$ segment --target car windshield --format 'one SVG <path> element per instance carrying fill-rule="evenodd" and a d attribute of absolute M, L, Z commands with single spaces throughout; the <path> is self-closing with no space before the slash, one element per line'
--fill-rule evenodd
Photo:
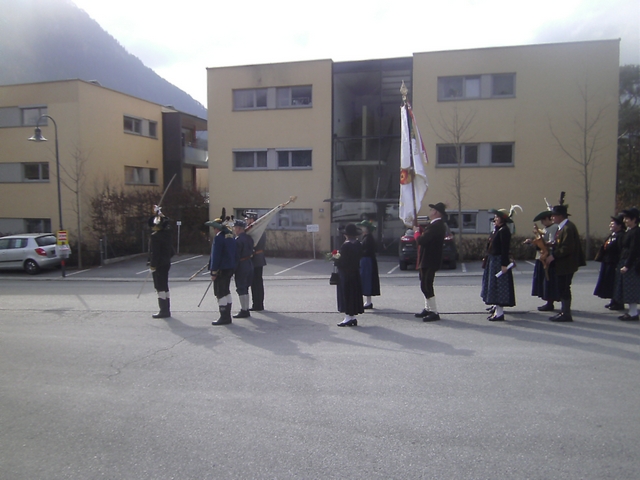
<path fill-rule="evenodd" d="M 56 243 L 56 237 L 52 235 L 46 235 L 44 236 L 38 237 L 37 236 L 36 241 L 37 245 L 43 247 L 41 246 L 55 245 Z"/>

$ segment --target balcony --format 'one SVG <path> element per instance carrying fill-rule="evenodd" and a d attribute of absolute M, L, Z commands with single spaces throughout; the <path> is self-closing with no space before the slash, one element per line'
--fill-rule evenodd
<path fill-rule="evenodd" d="M 205 146 L 200 146 L 194 143 L 193 145 L 183 147 L 183 161 L 185 165 L 194 166 L 198 168 L 208 168 L 208 152 Z"/>

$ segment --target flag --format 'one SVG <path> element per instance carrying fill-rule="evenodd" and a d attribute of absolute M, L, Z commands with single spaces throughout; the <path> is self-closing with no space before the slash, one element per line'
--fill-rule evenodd
<path fill-rule="evenodd" d="M 288 201 L 282 204 L 278 205 L 274 208 L 259 218 L 252 224 L 246 229 L 246 233 L 257 243 L 266 229 L 268 225 L 272 219 L 276 214 L 290 203 L 295 201 L 298 197 L 291 196 Z"/>
<path fill-rule="evenodd" d="M 407 101 L 401 108 L 401 159 L 399 211 L 399 218 L 408 226 L 414 226 L 417 213 L 421 207 L 422 201 L 428 188 L 428 183 L 425 166 L 428 161 L 425 148 L 410 106 Z M 411 130 L 409 124 L 409 119 L 411 123 Z"/>

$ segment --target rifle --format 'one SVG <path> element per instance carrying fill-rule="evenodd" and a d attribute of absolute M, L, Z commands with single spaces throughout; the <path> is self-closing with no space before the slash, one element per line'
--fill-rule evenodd
<path fill-rule="evenodd" d="M 190 281 L 198 275 L 208 267 L 208 264 L 206 264 L 195 273 L 190 277 L 189 277 L 188 281 Z"/>

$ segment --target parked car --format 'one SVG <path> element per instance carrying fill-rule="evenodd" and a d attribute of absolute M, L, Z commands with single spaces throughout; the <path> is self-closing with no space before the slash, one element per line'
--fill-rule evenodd
<path fill-rule="evenodd" d="M 354 222 L 367 219 L 375 219 L 377 214 L 377 207 L 375 203 L 371 202 L 339 202 L 333 204 L 332 212 L 333 222 Z"/>
<path fill-rule="evenodd" d="M 414 236 L 414 230 L 410 229 L 400 238 L 399 251 L 399 266 L 400 270 L 405 270 L 409 267 L 415 268 L 417 261 L 417 245 Z M 448 225 L 446 227 L 446 234 L 444 240 L 443 249 L 442 268 L 456 269 L 457 265 L 457 250 L 454 237 Z M 421 217 L 419 217 L 419 224 L 423 226 L 427 222 Z"/>
<path fill-rule="evenodd" d="M 61 260 L 56 251 L 56 236 L 51 233 L 41 233 L 37 234 L 25 234 L 6 236 L 0 238 L 0 269 L 23 269 L 30 274 L 37 274 L 43 269 L 50 268 L 54 268 L 60 265 Z"/>

